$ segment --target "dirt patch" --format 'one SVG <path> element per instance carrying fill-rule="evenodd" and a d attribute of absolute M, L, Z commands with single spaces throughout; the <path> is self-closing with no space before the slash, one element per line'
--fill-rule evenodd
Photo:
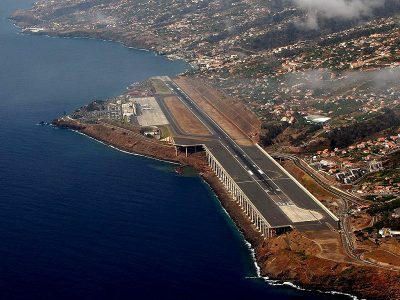
<path fill-rule="evenodd" d="M 400 256 L 400 242 L 397 238 L 393 237 L 389 238 L 386 238 L 382 244 L 381 243 L 381 248 L 385 250 L 393 253 L 399 256 Z M 400 260 L 399 261 L 400 263 Z"/>
<path fill-rule="evenodd" d="M 105 123 L 93 124 L 82 124 L 73 120 L 58 120 L 53 122 L 56 126 L 77 130 L 100 141 L 110 144 L 120 149 L 125 151 L 149 156 L 157 158 L 161 156 L 166 160 L 176 162 L 180 161 L 176 156 L 175 147 L 165 144 L 163 144 L 155 140 L 143 136 L 140 132 L 140 128 L 130 128 L 128 129 Z"/>
<path fill-rule="evenodd" d="M 332 260 L 340 262 L 351 262 L 351 261 L 343 249 L 341 240 L 340 236 L 338 232 L 334 232 L 327 230 L 322 231 L 315 231 L 305 232 L 303 235 L 311 240 L 319 246 L 320 251 L 318 254 L 316 251 L 315 255 L 321 258 Z"/>
<path fill-rule="evenodd" d="M 372 222 L 373 219 L 369 214 L 365 213 L 360 213 L 360 214 L 352 216 L 352 217 L 350 220 L 350 224 L 352 229 L 356 231 L 357 230 L 361 230 L 365 228 L 373 225 Z"/>
<path fill-rule="evenodd" d="M 296 231 L 266 240 L 261 235 L 255 228 L 212 171 L 207 164 L 204 153 L 195 153 L 186 157 L 182 154 L 176 156 L 174 148 L 144 137 L 132 129 L 130 133 L 125 129 L 106 124 L 82 124 L 68 120 L 53 122 L 57 126 L 76 129 L 89 135 L 126 151 L 143 154 L 161 159 L 171 160 L 194 167 L 211 186 L 224 207 L 256 251 L 256 257 L 261 269 L 262 274 L 276 279 L 289 280 L 308 288 L 314 288 L 332 291 L 333 290 L 346 292 L 364 297 L 379 299 L 400 299 L 400 272 L 362 266 L 353 263 L 343 262 L 340 243 L 334 233 L 328 231 L 300 233 Z M 397 249 L 397 243 L 388 243 L 388 248 Z"/>
<path fill-rule="evenodd" d="M 316 241 L 310 239 L 303 233 L 293 231 L 293 232 L 274 238 L 265 241 L 261 246 L 256 248 L 257 258 L 260 263 L 263 274 L 284 280 L 290 280 L 310 288 L 315 288 L 347 292 L 358 296 L 376 299 L 400 299 L 400 281 L 399 272 L 358 265 L 352 263 L 337 261 L 330 259 L 321 258 L 321 250 Z"/>
<path fill-rule="evenodd" d="M 191 111 L 175 96 L 170 96 L 172 97 L 167 97 L 163 100 L 167 107 L 174 117 L 179 126 L 185 133 L 193 135 L 212 135 L 209 131 Z"/>
<path fill-rule="evenodd" d="M 291 161 L 284 161 L 282 165 L 283 165 L 286 170 L 293 176 L 309 191 L 319 200 L 330 210 L 336 215 L 338 214 L 339 206 L 339 199 L 334 195 L 330 193 L 324 189 L 311 177 L 299 168 Z"/>
<path fill-rule="evenodd" d="M 363 255 L 364 258 L 371 261 L 385 264 L 387 265 L 400 267 L 400 256 L 390 252 L 384 250 L 378 249 L 379 250 L 372 251 Z"/>
<path fill-rule="evenodd" d="M 226 107 L 222 108 L 221 107 L 217 108 L 215 104 L 217 100 L 213 98 L 214 99 L 207 98 L 204 96 L 208 89 L 209 88 L 201 88 L 201 90 L 198 89 L 198 85 L 194 83 L 194 81 L 189 79 L 185 77 L 180 77 L 174 80 L 177 85 L 188 95 L 220 126 L 240 145 L 245 146 L 249 146 L 253 145 L 253 141 L 250 138 L 250 136 L 256 134 L 256 133 L 246 131 L 241 129 L 237 124 L 239 121 L 234 119 L 232 115 L 231 118 L 227 118 L 226 112 L 231 111 L 231 108 L 227 109 Z M 235 116 L 237 116 L 244 109 L 238 109 Z M 229 107 L 229 103 L 225 105 Z M 208 97 L 212 97 L 209 94 Z"/>
<path fill-rule="evenodd" d="M 198 79 L 187 78 L 188 82 L 202 94 L 204 98 L 223 114 L 237 126 L 246 134 L 256 142 L 258 142 L 259 135 L 261 127 L 261 122 L 254 113 L 247 109 L 245 105 L 240 101 L 224 94 L 220 91 L 212 87 L 208 84 L 203 81 Z"/>

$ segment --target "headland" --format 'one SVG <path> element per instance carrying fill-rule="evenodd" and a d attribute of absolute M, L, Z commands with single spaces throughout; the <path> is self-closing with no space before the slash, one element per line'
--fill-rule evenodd
<path fill-rule="evenodd" d="M 221 178 L 210 165 L 209 157 L 202 147 L 211 141 L 215 133 L 212 128 L 187 105 L 180 94 L 169 85 L 169 80 L 165 77 L 154 77 L 145 82 L 133 85 L 121 96 L 103 101 L 95 101 L 67 116 L 54 120 L 53 124 L 61 128 L 66 128 L 80 132 L 95 139 L 124 151 L 193 167 L 211 187 L 228 213 L 255 251 L 255 257 L 261 271 L 261 275 L 269 278 L 292 282 L 303 287 L 325 291 L 335 291 L 368 298 L 391 299 L 399 292 L 399 271 L 389 265 L 374 265 L 353 257 L 347 253 L 341 233 L 333 225 L 311 226 L 312 220 L 293 221 L 293 225 L 290 229 L 280 231 L 273 227 L 273 234 L 267 235 L 255 220 L 249 217 L 247 212 Z M 229 107 L 241 105 L 233 99 L 223 99 L 227 102 L 209 106 L 206 99 L 198 95 L 196 102 L 213 119 L 217 119 L 224 132 L 228 132 L 240 147 L 249 147 L 257 138 L 257 127 L 250 126 L 230 113 Z M 201 90 L 206 97 L 220 96 L 217 91 L 210 87 L 186 78 L 176 78 L 173 82 L 178 83 L 179 88 L 189 93 Z M 333 210 L 334 205 L 324 199 L 323 205 Z M 252 114 L 242 107 L 243 114 Z"/>

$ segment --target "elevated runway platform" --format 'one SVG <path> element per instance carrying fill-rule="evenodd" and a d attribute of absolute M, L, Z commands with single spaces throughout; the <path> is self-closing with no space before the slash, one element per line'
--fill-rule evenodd
<path fill-rule="evenodd" d="M 313 230 L 338 228 L 339 220 L 270 156 L 260 147 L 250 140 L 246 143 L 241 143 L 236 139 L 232 138 L 211 116 L 206 113 L 186 91 L 166 76 L 162 80 L 171 91 L 187 108 L 186 112 L 191 114 L 211 133 L 206 135 L 197 135 L 189 134 L 183 130 L 176 118 L 177 118 L 166 105 L 163 105 L 162 99 L 157 99 L 172 127 L 174 144 L 180 147 L 202 146 L 206 152 L 208 161 L 211 167 L 231 194 L 258 229 L 264 234 L 269 236 L 276 230 L 291 228 L 302 230 Z"/>

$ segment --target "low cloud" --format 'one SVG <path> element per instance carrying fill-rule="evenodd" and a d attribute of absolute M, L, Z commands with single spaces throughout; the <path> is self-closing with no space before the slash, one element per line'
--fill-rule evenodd
<path fill-rule="evenodd" d="M 293 0 L 296 6 L 307 14 L 306 20 L 301 25 L 309 29 L 314 29 L 318 28 L 318 19 L 337 19 L 348 20 L 357 19 L 366 16 L 372 15 L 374 9 L 384 5 L 385 0 Z"/>
<path fill-rule="evenodd" d="M 338 77 L 332 78 L 333 73 L 327 69 L 309 70 L 302 72 L 289 73 L 286 78 L 286 85 L 292 87 L 294 86 L 301 87 L 314 91 L 318 89 L 322 90 L 326 93 L 336 93 L 339 91 L 349 91 L 353 89 L 362 87 L 372 92 L 376 92 L 380 93 L 394 88 L 398 90 L 398 82 L 400 82 L 400 67 L 389 67 L 378 70 L 368 71 L 346 71 L 342 73 Z"/>

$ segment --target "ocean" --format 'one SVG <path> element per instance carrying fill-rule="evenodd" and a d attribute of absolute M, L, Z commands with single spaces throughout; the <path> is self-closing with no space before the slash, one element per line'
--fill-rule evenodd
<path fill-rule="evenodd" d="M 256 277 L 257 273 L 249 247 L 208 186 L 197 176 L 182 176 L 175 173 L 173 165 L 155 160 L 123 153 L 71 131 L 36 125 L 41 121 L 49 121 L 94 99 L 103 99 L 122 93 L 127 85 L 155 75 L 175 75 L 185 70 L 187 66 L 183 61 L 171 61 L 150 52 L 129 49 L 115 43 L 84 39 L 64 39 L 20 34 L 7 18 L 13 10 L 29 6 L 33 0 L 1 0 L 0 7 L 0 299 L 251 299 L 256 297 L 266 299 L 337 299 L 338 296 L 302 291 L 286 286 L 273 286 Z"/>

